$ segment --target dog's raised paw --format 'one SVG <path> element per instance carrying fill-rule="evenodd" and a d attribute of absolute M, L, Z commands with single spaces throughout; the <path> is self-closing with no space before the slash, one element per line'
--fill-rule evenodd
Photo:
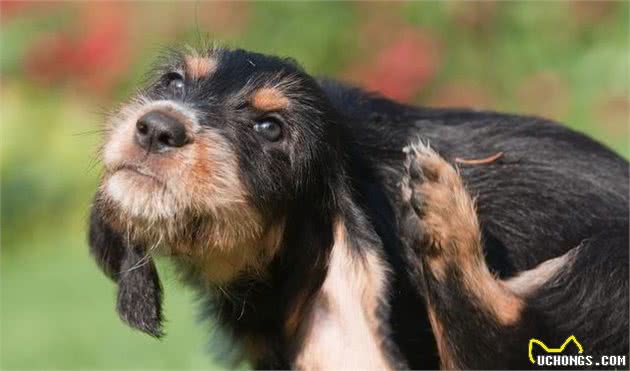
<path fill-rule="evenodd" d="M 473 201 L 467 192 L 460 176 L 454 167 L 426 144 L 419 142 L 408 146 L 403 150 L 406 154 L 405 173 L 402 184 L 402 195 L 404 212 L 402 229 L 402 233 L 416 251 L 432 258 L 456 260 L 464 254 L 474 252 L 465 250 L 475 248 L 476 244 L 470 242 L 479 240 L 479 227 Z"/>

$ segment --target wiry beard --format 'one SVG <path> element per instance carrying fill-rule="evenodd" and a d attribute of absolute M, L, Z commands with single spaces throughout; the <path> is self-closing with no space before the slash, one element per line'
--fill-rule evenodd
<path fill-rule="evenodd" d="M 165 188 L 162 192 L 152 192 L 143 209 L 134 208 L 130 210 L 121 206 L 118 202 L 102 192 L 96 201 L 104 216 L 106 221 L 130 243 L 142 246 L 161 255 L 196 256 L 239 248 L 245 245 L 254 243 L 262 238 L 264 228 L 261 223 L 260 215 L 246 205 L 233 205 L 229 208 L 223 207 L 203 212 L 189 208 L 173 208 L 178 204 Z"/>
<path fill-rule="evenodd" d="M 271 260 L 275 257 L 282 243 L 285 223 L 284 218 L 273 221 L 263 219 L 262 215 L 248 204 L 236 203 L 215 208 L 203 212 L 190 208 L 178 210 L 167 217 L 153 213 L 144 215 L 132 214 L 126 210 L 101 188 L 93 206 L 99 209 L 104 221 L 120 234 L 127 245 L 144 248 L 148 258 L 153 255 L 170 257 L 176 264 L 186 281 L 204 290 L 220 288 L 240 276 L 244 275 L 260 277 L 266 275 L 266 268 Z"/>

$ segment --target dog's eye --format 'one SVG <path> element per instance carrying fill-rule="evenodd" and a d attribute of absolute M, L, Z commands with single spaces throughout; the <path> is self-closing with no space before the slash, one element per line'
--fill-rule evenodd
<path fill-rule="evenodd" d="M 184 78 L 180 73 L 172 72 L 165 75 L 164 79 L 166 88 L 171 95 L 175 98 L 182 98 L 184 94 L 185 90 L 185 85 Z"/>
<path fill-rule="evenodd" d="M 271 118 L 265 118 L 256 122 L 254 126 L 254 130 L 261 136 L 265 139 L 272 142 L 279 140 L 282 134 L 282 129 L 280 124 L 277 119 Z"/>

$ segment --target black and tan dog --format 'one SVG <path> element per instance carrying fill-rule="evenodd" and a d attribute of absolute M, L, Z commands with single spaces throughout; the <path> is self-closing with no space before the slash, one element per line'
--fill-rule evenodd
<path fill-rule="evenodd" d="M 628 354 L 628 163 L 596 142 L 552 122 L 534 118 L 465 110 L 440 110 L 411 107 L 331 81 L 312 79 L 292 61 L 240 50 L 214 49 L 206 51 L 173 53 L 165 58 L 146 87 L 112 116 L 101 153 L 105 171 L 95 199 L 90 222 L 90 249 L 105 273 L 118 283 L 118 311 L 125 322 L 154 336 L 161 336 L 161 286 L 151 256 L 166 255 L 184 272 L 185 279 L 207 299 L 206 309 L 240 344 L 243 357 L 259 368 L 341 369 L 446 368 L 530 368 L 527 347 L 531 337 L 555 345 L 574 334 L 589 354 Z"/>

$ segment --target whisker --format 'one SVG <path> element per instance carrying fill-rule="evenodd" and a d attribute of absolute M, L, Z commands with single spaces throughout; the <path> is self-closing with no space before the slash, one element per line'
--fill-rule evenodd
<path fill-rule="evenodd" d="M 100 161 L 100 158 L 102 158 L 103 146 L 99 146 L 99 148 L 97 149 L 95 154 L 91 156 L 91 158 L 88 164 L 87 171 L 85 172 L 89 173 L 95 168 Z"/>
<path fill-rule="evenodd" d="M 97 134 L 106 133 L 110 131 L 110 129 L 105 128 L 103 129 L 96 129 L 83 131 L 72 133 L 71 136 L 84 136 Z"/>
<path fill-rule="evenodd" d="M 150 253 L 155 249 L 158 247 L 162 240 L 162 236 L 161 235 L 157 242 L 150 247 L 146 252 L 144 256 L 135 264 L 127 270 L 120 273 L 128 273 L 132 271 L 142 267 L 150 262 Z"/>

